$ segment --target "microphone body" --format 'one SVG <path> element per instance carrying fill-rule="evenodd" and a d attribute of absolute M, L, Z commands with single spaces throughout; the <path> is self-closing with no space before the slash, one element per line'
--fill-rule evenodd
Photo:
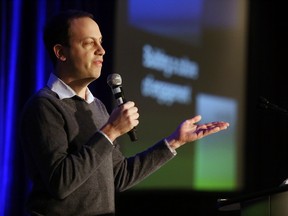
<path fill-rule="evenodd" d="M 259 101 L 258 107 L 263 109 L 270 110 L 280 113 L 287 115 L 288 115 L 288 110 L 284 108 L 272 103 L 265 98 L 260 96 Z"/>
<path fill-rule="evenodd" d="M 122 79 L 120 75 L 115 73 L 114 74 L 110 74 L 107 78 L 107 84 L 110 86 L 115 99 L 118 106 L 120 106 L 128 101 L 125 98 L 125 97 L 122 86 Z M 135 127 L 129 131 L 128 134 L 130 138 L 131 141 L 137 141 L 136 129 Z"/>

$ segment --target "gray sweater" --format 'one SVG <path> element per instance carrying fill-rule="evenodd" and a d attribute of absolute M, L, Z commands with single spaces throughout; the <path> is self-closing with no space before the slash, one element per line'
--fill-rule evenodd
<path fill-rule="evenodd" d="M 115 192 L 123 191 L 133 186 L 159 168 L 174 156 L 165 144 L 163 139 L 150 148 L 132 157 L 126 158 L 121 152 L 116 141 L 113 146 L 106 137 L 97 130 L 108 120 L 109 115 L 103 103 L 96 98 L 91 104 L 86 103 L 83 99 L 77 96 L 60 100 L 55 92 L 45 87 L 30 99 L 24 108 L 21 125 L 21 138 L 28 171 L 33 185 L 27 203 L 28 211 L 34 215 L 60 216 L 71 215 L 96 215 L 115 214 Z"/>

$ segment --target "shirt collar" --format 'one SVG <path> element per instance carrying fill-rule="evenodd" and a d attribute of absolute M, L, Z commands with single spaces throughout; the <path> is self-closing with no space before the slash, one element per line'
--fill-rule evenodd
<path fill-rule="evenodd" d="M 71 98 L 75 96 L 76 94 L 74 90 L 69 86 L 65 83 L 53 73 L 50 73 L 50 75 L 49 79 L 47 83 L 47 86 L 58 95 L 61 100 L 67 98 Z M 87 88 L 86 93 L 86 97 L 85 101 L 90 104 L 91 103 L 94 101 L 94 97 L 89 88 Z"/>

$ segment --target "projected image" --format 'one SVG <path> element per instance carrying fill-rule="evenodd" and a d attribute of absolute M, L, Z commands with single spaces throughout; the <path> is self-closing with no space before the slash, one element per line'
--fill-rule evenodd
<path fill-rule="evenodd" d="M 134 0 L 130 0 L 128 4 L 128 14 L 129 24 L 137 28 L 143 29 L 144 31 L 149 32 L 160 35 L 166 37 L 176 38 L 190 43 L 194 43 L 198 41 L 201 37 L 201 19 L 202 14 L 203 0 L 182 0 L 176 1 L 172 0 L 158 0 L 156 1 L 152 0 L 144 1 Z M 169 25 L 166 23 L 169 22 Z"/>
<path fill-rule="evenodd" d="M 123 136 L 120 140 L 124 153 L 128 156 L 145 149 L 172 132 L 183 120 L 199 114 L 203 117 L 202 122 L 223 120 L 228 121 L 231 125 L 228 130 L 196 142 L 188 144 L 177 150 L 178 155 L 166 165 L 139 184 L 132 190 L 156 189 L 224 190 L 231 191 L 240 189 L 242 176 L 241 165 L 242 157 L 241 148 L 242 142 L 241 138 L 243 133 L 242 128 L 244 116 L 245 58 L 245 18 L 246 6 L 244 0 L 218 0 L 216 6 L 215 0 L 160 0 L 154 1 L 122 0 L 117 7 L 117 25 L 115 41 L 116 48 L 114 55 L 115 61 L 113 73 L 119 73 L 123 81 L 123 86 L 127 99 L 135 101 L 140 113 L 140 123 L 137 127 L 138 141 L 131 143 L 128 136 Z M 211 157 L 213 153 L 215 157 Z"/>
<path fill-rule="evenodd" d="M 198 93 L 196 100 L 196 113 L 205 113 L 202 120 L 208 122 L 218 119 L 226 121 L 230 123 L 229 131 L 225 131 L 221 136 L 207 137 L 207 139 L 203 139 L 198 141 L 195 147 L 194 168 L 194 179 L 193 184 L 195 189 L 212 190 L 223 190 L 228 189 L 233 190 L 237 185 L 237 149 L 236 130 L 235 126 L 237 125 L 237 101 L 234 99 L 211 95 Z"/>

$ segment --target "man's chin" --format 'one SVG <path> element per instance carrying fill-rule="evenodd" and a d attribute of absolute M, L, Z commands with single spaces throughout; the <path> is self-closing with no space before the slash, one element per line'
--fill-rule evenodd
<path fill-rule="evenodd" d="M 90 77 L 85 78 L 85 82 L 86 81 L 90 83 L 96 80 L 100 77 L 100 74 L 96 75 L 94 75 Z"/>

